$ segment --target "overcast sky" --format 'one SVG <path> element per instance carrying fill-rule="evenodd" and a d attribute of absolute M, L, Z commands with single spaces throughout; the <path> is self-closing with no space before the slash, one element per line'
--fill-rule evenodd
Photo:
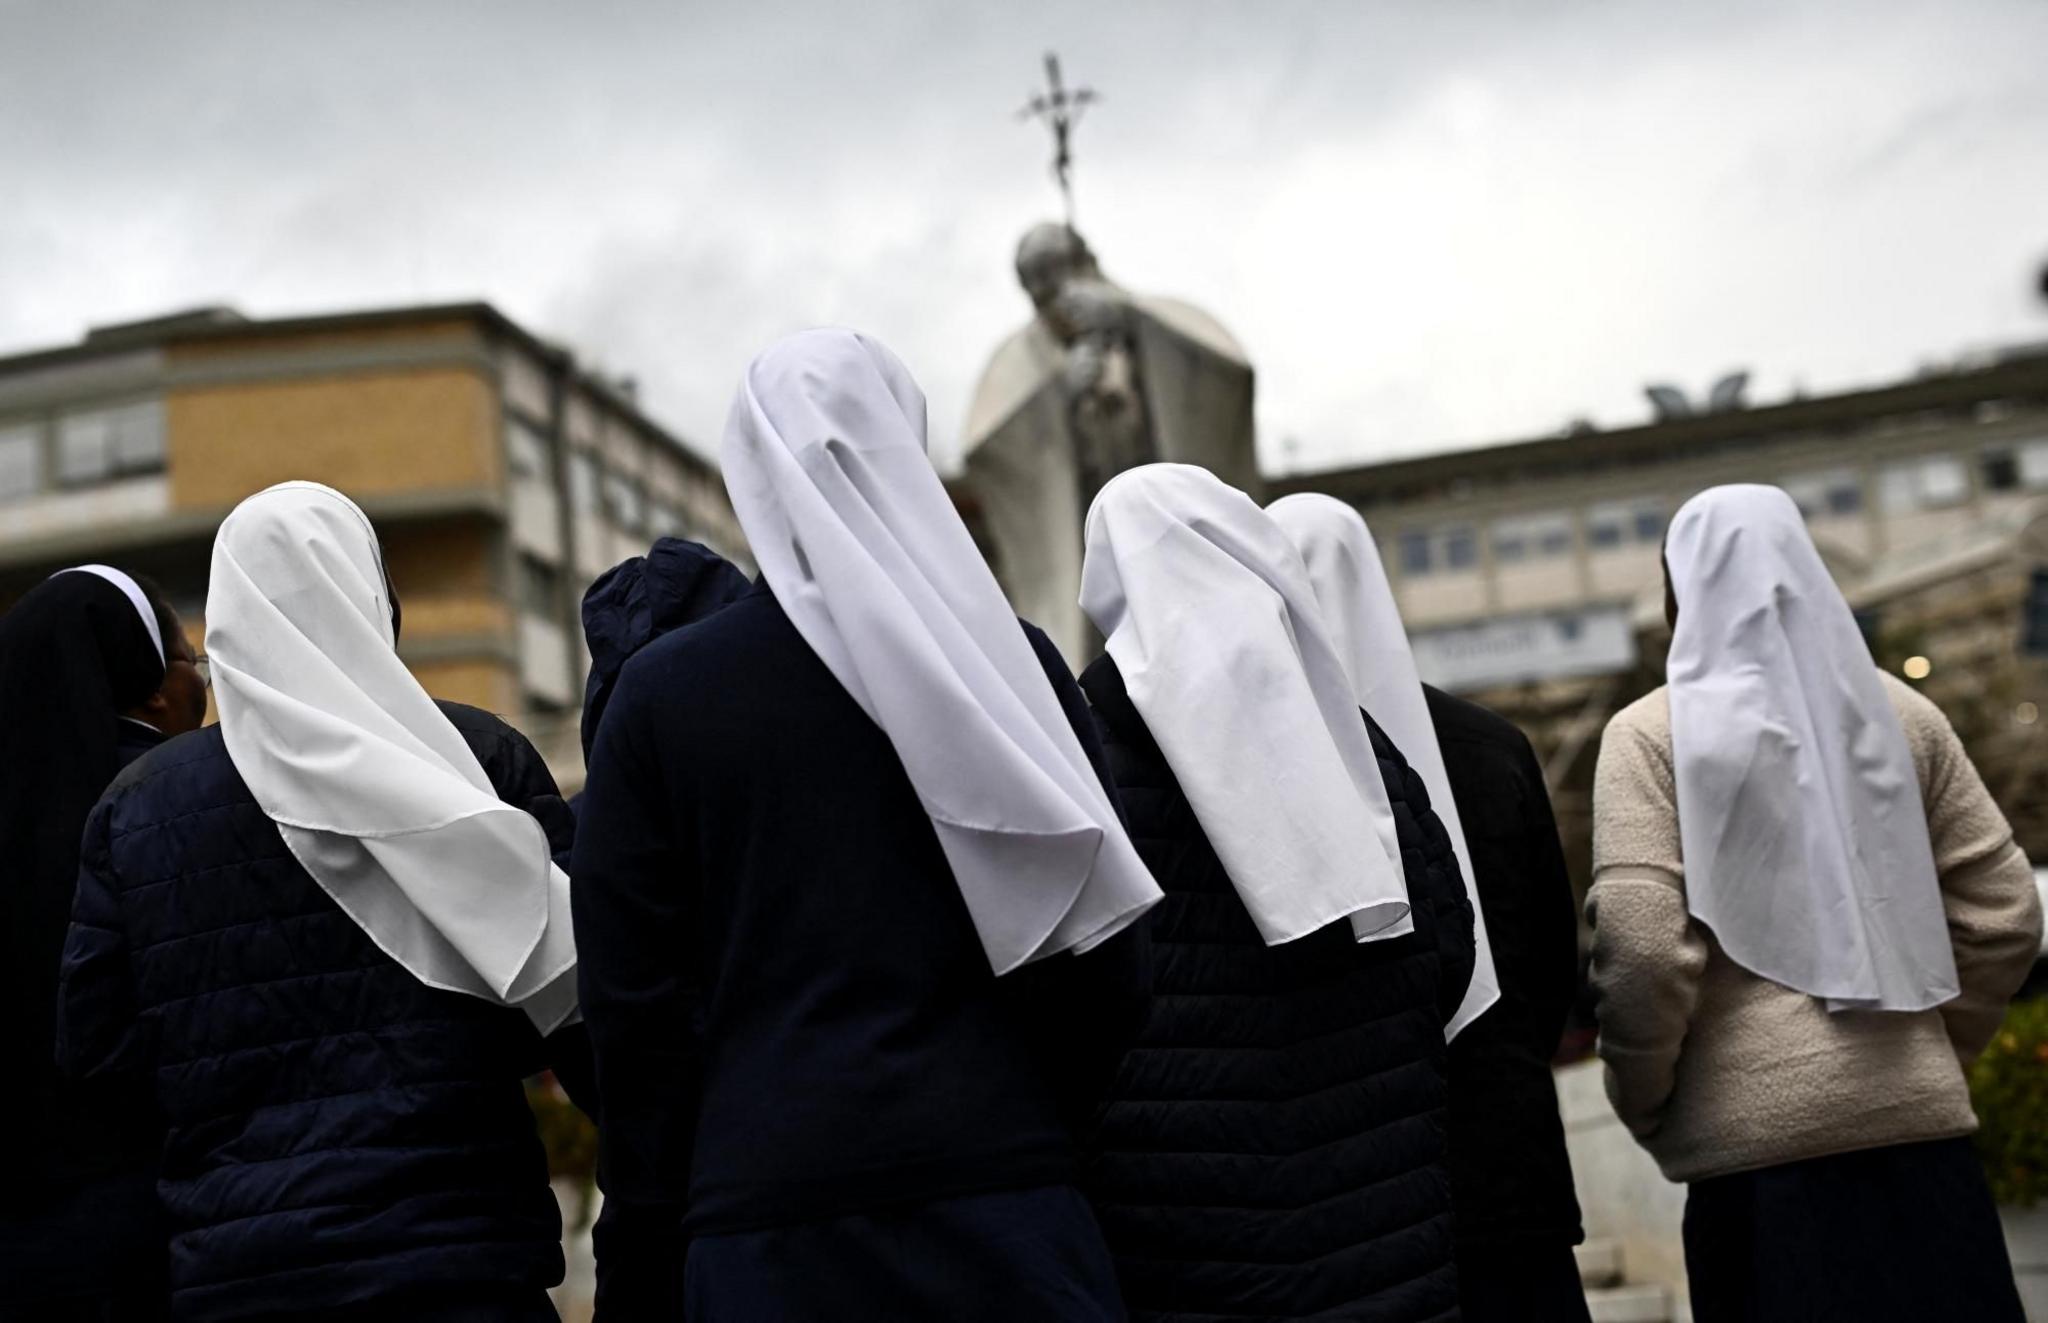
<path fill-rule="evenodd" d="M 1009 268 L 1016 237 L 1057 208 L 1043 130 L 1015 121 L 1048 46 L 1104 98 L 1077 133 L 1079 220 L 1115 280 L 1204 304 L 1243 340 L 1257 366 L 1262 453 L 1268 469 L 1315 467 L 1555 432 L 1576 415 L 1614 426 L 1642 418 L 1647 379 L 1701 391 L 1726 368 L 1752 368 L 1757 400 L 1884 380 L 1976 347 L 2048 336 L 2048 311 L 2031 292 L 2048 247 L 2048 10 L 2043 0 L 1408 3 L 892 4 L 443 3 L 436 0 L 137 4 L 0 0 L 0 353 L 65 342 L 90 325 L 217 301 L 259 316 L 481 297 L 610 371 L 637 375 L 653 413 L 703 446 L 714 447 L 732 387 L 750 354 L 779 332 L 825 321 L 858 325 L 894 345 L 928 388 L 935 444 L 952 445 L 986 353 L 1030 311 Z"/>

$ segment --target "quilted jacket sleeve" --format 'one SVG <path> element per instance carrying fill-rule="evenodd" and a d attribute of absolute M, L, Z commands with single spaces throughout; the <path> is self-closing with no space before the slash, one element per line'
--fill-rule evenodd
<path fill-rule="evenodd" d="M 76 1079 L 137 1075 L 137 1088 L 147 1088 L 148 1048 L 144 1028 L 138 1021 L 127 943 L 109 852 L 110 801 L 102 800 L 89 817 L 82 842 L 80 871 L 69 932 L 61 964 L 56 1050 L 59 1068 Z"/>
<path fill-rule="evenodd" d="M 441 703 L 442 710 L 462 732 L 500 799 L 534 817 L 545 831 L 552 859 L 566 871 L 570 868 L 576 821 L 544 759 L 524 734 L 493 714 L 451 703 Z M 589 1035 L 579 1022 L 555 1031 L 521 1068 L 528 1071 L 551 1069 L 576 1106 L 594 1119 L 599 1115 L 598 1095 Z"/>
<path fill-rule="evenodd" d="M 1430 805 L 1422 779 L 1403 763 L 1403 769 L 1408 787 L 1408 799 L 1423 833 L 1424 847 L 1421 872 L 1427 902 L 1435 912 L 1439 975 L 1438 996 L 1439 1021 L 1448 1025 L 1463 1000 L 1474 971 L 1476 959 L 1475 918 L 1456 856 L 1440 819 Z M 1417 869 L 1407 870 L 1411 890 L 1415 884 Z"/>
<path fill-rule="evenodd" d="M 1640 1141 L 1655 1133 L 1675 1085 L 1677 1066 L 1698 1002 L 1710 952 L 1703 931 L 1691 920 L 1684 891 L 1675 792 L 1668 742 L 1657 728 L 1644 729 L 1641 705 L 1616 716 L 1603 738 L 1595 775 L 1594 881 L 1586 905 L 1595 940 L 1590 976 L 1597 998 L 1600 1056 L 1606 1067 L 1606 1088 L 1619 1116 Z"/>
<path fill-rule="evenodd" d="M 1427 906 L 1434 917 L 1438 964 L 1438 1006 L 1440 1023 L 1448 1024 L 1463 1000 L 1475 967 L 1476 956 L 1474 915 L 1453 846 L 1421 778 L 1369 714 L 1364 715 L 1391 802 L 1408 812 L 1420 840 L 1417 850 L 1404 850 L 1403 868 L 1412 906 Z"/>

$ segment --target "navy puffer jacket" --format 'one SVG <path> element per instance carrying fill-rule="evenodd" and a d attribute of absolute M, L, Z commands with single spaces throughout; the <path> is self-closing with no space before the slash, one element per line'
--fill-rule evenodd
<path fill-rule="evenodd" d="M 560 1218 L 521 1081 L 549 1064 L 550 1050 L 523 1013 L 424 985 L 384 954 L 298 865 L 236 771 L 218 725 L 172 740 L 124 770 L 89 817 L 60 996 L 59 1061 L 73 1073 L 132 1082 L 138 1110 L 154 1104 L 165 1127 L 158 1190 L 170 1227 L 174 1310 L 180 1319 L 286 1318 L 296 1312 L 388 1303 L 417 1309 L 561 1280 Z M 499 719 L 474 709 L 442 703 L 503 799 L 537 814 L 558 853 L 570 847 L 567 810 L 533 746 Z"/>
<path fill-rule="evenodd" d="M 591 757 L 600 723 L 626 662 L 656 638 L 708 616 L 751 591 L 750 581 L 732 564 L 706 546 L 683 538 L 659 537 L 645 556 L 629 558 L 600 575 L 585 592 L 580 611 L 590 658 L 580 736 L 586 763 Z"/>
<path fill-rule="evenodd" d="M 1367 722 L 1397 820 L 1414 923 L 1411 935 L 1360 945 L 1342 922 L 1282 946 L 1265 947 L 1109 657 L 1083 673 L 1134 839 L 1167 896 L 1150 914 L 1155 999 L 1137 1046 L 1127 1055 L 1104 1110 L 1087 1180 L 1134 1318 L 1158 1323 L 1257 1318 L 1420 1322 L 1458 1317 L 1451 1192 L 1446 1166 L 1445 1023 L 1462 997 L 1473 963 L 1472 916 L 1449 841 L 1418 777 L 1377 727 Z"/>

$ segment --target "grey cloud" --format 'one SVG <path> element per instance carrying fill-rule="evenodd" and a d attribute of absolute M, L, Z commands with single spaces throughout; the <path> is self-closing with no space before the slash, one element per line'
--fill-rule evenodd
<path fill-rule="evenodd" d="M 1933 12 L 1912 3 L 1331 5 L 1326 3 L 970 4 L 322 3 L 52 4 L 0 0 L 0 179 L 23 182 L 0 212 L 0 348 L 50 344 L 92 323 L 222 298 L 258 313 L 484 296 L 612 370 L 638 376 L 655 411 L 701 445 L 714 445 L 730 388 L 751 352 L 780 331 L 817 321 L 852 321 L 890 340 L 920 372 L 941 446 L 954 435 L 985 353 L 1027 310 L 1007 270 L 1015 235 L 1054 209 L 1041 131 L 1013 120 L 1048 45 L 1107 97 L 1079 131 L 1081 219 L 1115 276 L 1206 304 L 1243 337 L 1260 367 L 1268 459 L 1314 464 L 1547 431 L 1586 411 L 1612 423 L 1641 414 L 1636 388 L 1648 376 L 1703 381 L 1732 361 L 1755 366 L 1763 395 L 1799 376 L 1819 387 L 1904 371 L 1924 356 L 2032 330 L 2026 266 L 2047 247 L 2048 183 L 2037 168 L 2048 10 L 2019 0 L 1970 0 Z"/>

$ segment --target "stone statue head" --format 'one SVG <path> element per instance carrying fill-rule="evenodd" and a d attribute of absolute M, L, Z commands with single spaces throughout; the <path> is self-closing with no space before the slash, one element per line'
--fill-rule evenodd
<path fill-rule="evenodd" d="M 1052 323 L 1064 343 L 1083 338 L 1120 342 L 1129 338 L 1129 305 L 1123 293 L 1098 277 L 1077 276 L 1068 280 L 1041 312 Z"/>
<path fill-rule="evenodd" d="M 1054 221 L 1034 225 L 1020 241 L 1015 260 L 1018 279 L 1041 316 L 1046 316 L 1068 282 L 1077 278 L 1101 279 L 1095 257 L 1083 238 L 1069 226 Z"/>

